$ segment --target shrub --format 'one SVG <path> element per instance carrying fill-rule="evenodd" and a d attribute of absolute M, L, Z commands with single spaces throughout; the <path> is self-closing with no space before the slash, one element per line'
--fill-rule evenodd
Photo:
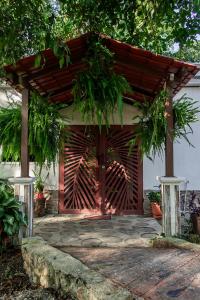
<path fill-rule="evenodd" d="M 6 181 L 2 180 L 0 180 L 0 248 L 1 248 L 6 245 L 8 240 L 18 234 L 21 225 L 26 225 L 26 222 L 22 213 L 20 210 L 21 205 L 20 203 L 14 195 L 14 192 L 12 188 Z"/>

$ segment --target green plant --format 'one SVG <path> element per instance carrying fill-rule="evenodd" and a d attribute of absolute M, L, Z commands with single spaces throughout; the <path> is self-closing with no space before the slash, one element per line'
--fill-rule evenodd
<path fill-rule="evenodd" d="M 0 248 L 2 248 L 7 240 L 12 237 L 18 234 L 21 225 L 26 225 L 26 222 L 22 213 L 20 210 L 21 205 L 14 195 L 13 189 L 6 182 L 2 180 L 0 180 Z"/>
<path fill-rule="evenodd" d="M 200 244 L 200 236 L 197 234 L 189 234 L 188 239 L 189 242 L 193 243 Z"/>
<path fill-rule="evenodd" d="M 49 174 L 47 174 L 45 178 L 42 178 L 41 174 L 41 170 L 40 168 L 39 172 L 33 171 L 34 175 L 35 175 L 35 179 L 34 186 L 35 190 L 37 193 L 41 193 L 43 192 L 46 180 L 48 178 Z"/>
<path fill-rule="evenodd" d="M 64 106 L 60 105 L 50 104 L 47 99 L 42 97 L 35 93 L 32 93 L 30 104 L 29 113 L 29 153 L 34 157 L 35 161 L 40 167 L 46 163 L 50 168 L 50 165 L 55 163 L 57 154 L 62 147 L 64 143 L 64 130 L 65 124 L 64 120 L 61 116 L 59 110 Z"/>
<path fill-rule="evenodd" d="M 157 191 L 153 191 L 149 192 L 147 196 L 150 202 L 155 202 L 159 204 L 160 204 L 161 200 L 161 193 Z"/>
<path fill-rule="evenodd" d="M 41 177 L 37 177 L 35 183 L 34 187 L 35 185 L 35 191 L 39 193 L 42 193 L 44 189 L 44 184 Z"/>
<path fill-rule="evenodd" d="M 40 167 L 47 164 L 48 167 L 56 161 L 56 157 L 59 151 L 63 147 L 65 133 L 64 128 L 66 124 L 59 111 L 64 105 L 57 105 L 48 103 L 48 99 L 42 97 L 37 94 L 32 92 L 30 97 L 29 116 L 29 154 Z M 0 107 L 0 144 L 2 147 L 1 160 L 8 161 L 20 161 L 21 128 L 21 104 L 13 102 L 7 107 Z"/>
<path fill-rule="evenodd" d="M 138 141 L 142 156 L 146 155 L 150 159 L 154 158 L 156 154 L 162 155 L 163 151 L 165 147 L 165 142 L 167 131 L 167 123 L 165 115 L 165 103 L 168 96 L 167 91 L 161 91 L 159 95 L 157 95 L 153 102 L 146 101 L 142 103 L 135 102 L 134 106 L 139 110 L 140 114 L 133 119 L 139 118 L 139 121 L 135 131 L 135 136 L 130 142 L 130 150 Z M 180 99 L 173 102 L 174 124 L 174 129 L 173 136 L 174 140 L 179 140 L 177 139 L 183 138 L 191 145 L 187 136 L 189 132 L 192 133 L 192 129 L 190 124 L 198 121 L 199 108 L 196 106 L 197 102 L 183 95 Z"/>
<path fill-rule="evenodd" d="M 199 120 L 198 113 L 200 112 L 199 107 L 196 106 L 198 102 L 199 101 L 194 101 L 193 99 L 188 97 L 184 94 L 181 98 L 175 101 L 174 101 L 173 105 L 174 119 L 174 135 L 175 139 L 183 138 L 191 145 L 192 145 L 188 139 L 187 136 L 188 133 L 193 133 L 193 131 L 190 124 L 198 121 Z"/>
<path fill-rule="evenodd" d="M 100 130 L 103 123 L 105 122 L 106 126 L 109 127 L 109 120 L 113 113 L 117 110 L 121 120 L 121 125 L 123 122 L 122 116 L 123 108 L 123 94 L 131 91 L 129 84 L 123 75 L 117 75 L 114 71 L 113 66 L 114 60 L 113 55 L 103 43 L 100 37 L 94 36 L 92 35 L 89 40 L 89 48 L 85 60 L 88 66 L 88 70 L 79 73 L 74 83 L 73 90 L 75 109 L 79 110 L 84 120 L 92 123 L 96 117 Z"/>
<path fill-rule="evenodd" d="M 21 132 L 21 106 L 19 103 L 15 103 L 11 102 L 8 107 L 0 107 L 0 144 L 2 147 L 1 160 L 14 161 L 18 161 L 20 156 L 20 152 Z"/>

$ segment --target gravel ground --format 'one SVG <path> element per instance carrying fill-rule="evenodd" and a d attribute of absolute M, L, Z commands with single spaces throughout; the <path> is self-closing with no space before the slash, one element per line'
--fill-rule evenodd
<path fill-rule="evenodd" d="M 45 289 L 34 285 L 30 282 L 28 277 L 24 270 L 23 265 L 23 261 L 20 250 L 13 249 L 9 249 L 5 254 L 4 252 L 0 258 L 0 300 L 71 300 L 75 299 L 69 295 L 63 296 L 65 297 L 60 296 L 57 292 L 52 289 Z"/>

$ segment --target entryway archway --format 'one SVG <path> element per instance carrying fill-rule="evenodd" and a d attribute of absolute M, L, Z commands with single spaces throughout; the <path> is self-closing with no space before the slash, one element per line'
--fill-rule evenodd
<path fill-rule="evenodd" d="M 107 214 L 143 214 L 143 187 L 142 162 L 137 145 L 130 153 L 128 143 L 134 135 L 133 126 L 112 126 L 108 129 L 103 127 L 100 133 L 98 126 L 71 126 L 69 138 L 65 145 L 64 152 L 61 158 L 60 165 L 60 190 L 59 213 L 68 213 Z"/>

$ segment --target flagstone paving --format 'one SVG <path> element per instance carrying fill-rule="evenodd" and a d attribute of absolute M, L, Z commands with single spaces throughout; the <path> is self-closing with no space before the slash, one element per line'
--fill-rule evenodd
<path fill-rule="evenodd" d="M 47 240 L 50 245 L 59 247 L 61 246 L 92 247 L 96 246 L 100 247 L 124 247 L 136 245 L 144 246 L 148 246 L 149 240 L 150 239 L 159 235 L 161 231 L 161 226 L 154 218 L 146 218 L 139 216 L 125 216 L 113 217 L 109 220 L 90 220 L 84 219 L 84 216 L 56 215 L 58 216 L 47 216 L 43 218 L 36 218 L 34 224 L 34 234 L 38 235 Z"/>
<path fill-rule="evenodd" d="M 135 216 L 114 217 L 110 220 L 89 220 L 83 219 L 83 216 L 68 216 L 48 216 L 35 220 L 35 235 L 39 235 L 44 238 L 47 242 L 63 251 L 68 253 L 80 260 L 91 268 L 94 269 L 118 285 L 126 288 L 143 299 L 162 300 L 174 299 L 181 300 L 189 299 L 200 300 L 200 253 L 182 249 L 155 249 L 150 247 L 149 239 L 160 235 L 161 229 L 160 225 L 155 219 Z"/>

